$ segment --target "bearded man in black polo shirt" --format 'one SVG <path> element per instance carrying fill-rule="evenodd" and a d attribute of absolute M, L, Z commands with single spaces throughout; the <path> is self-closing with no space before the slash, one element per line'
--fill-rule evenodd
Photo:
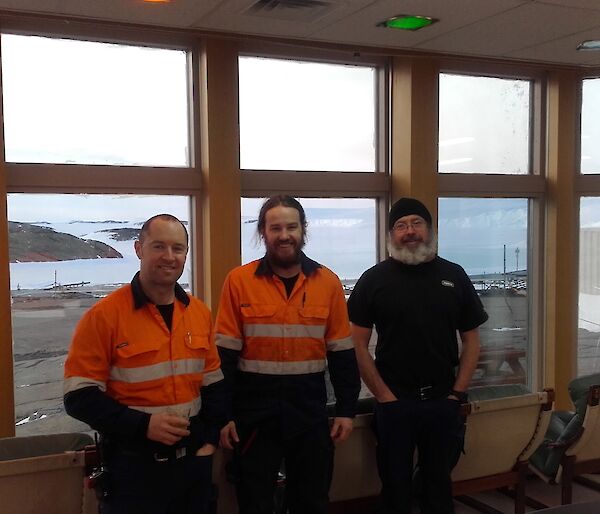
<path fill-rule="evenodd" d="M 461 423 L 460 403 L 466 400 L 466 391 L 477 365 L 480 347 L 478 328 L 488 317 L 472 284 L 462 267 L 437 256 L 437 243 L 430 213 L 423 203 L 413 198 L 401 198 L 391 208 L 388 221 L 390 258 L 367 270 L 358 281 L 350 297 L 348 305 L 356 354 L 362 378 L 377 400 L 374 414 L 378 469 L 382 484 L 382 514 L 411 514 L 414 449 L 418 450 L 422 487 L 420 505 L 422 514 L 454 514 L 450 473 L 453 464 L 450 451 Z M 373 326 L 377 329 L 376 361 L 369 355 L 368 346 Z M 457 331 L 462 343 L 459 356 Z"/>

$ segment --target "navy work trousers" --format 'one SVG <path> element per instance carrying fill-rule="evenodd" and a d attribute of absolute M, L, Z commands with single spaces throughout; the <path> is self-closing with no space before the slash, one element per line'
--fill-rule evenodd
<path fill-rule="evenodd" d="M 333 460 L 333 445 L 327 419 L 323 419 L 320 423 L 297 435 L 287 438 L 282 437 L 281 430 L 273 422 L 255 427 L 238 426 L 240 441 L 232 463 L 237 482 L 237 495 L 240 514 L 272 514 L 274 510 L 274 497 L 278 473 L 283 460 L 285 471 L 285 502 L 288 514 L 326 514 L 328 510 L 328 494 L 332 476 Z"/>
<path fill-rule="evenodd" d="M 100 510 L 101 514 L 209 514 L 212 489 L 212 456 L 198 457 L 193 454 L 163 462 L 157 462 L 152 455 L 139 455 L 120 452 L 114 452 L 108 463 L 108 474 L 109 494 L 107 499 L 101 502 Z"/>
<path fill-rule="evenodd" d="M 402 398 L 392 402 L 375 404 L 374 427 L 377 438 L 377 465 L 382 484 L 381 507 L 380 514 L 411 514 L 413 497 L 418 496 L 422 514 L 454 514 L 450 473 L 453 466 L 458 434 L 462 425 L 459 402 L 444 398 L 424 400 Z M 413 480 L 415 447 L 418 451 L 419 485 L 417 492 Z"/>

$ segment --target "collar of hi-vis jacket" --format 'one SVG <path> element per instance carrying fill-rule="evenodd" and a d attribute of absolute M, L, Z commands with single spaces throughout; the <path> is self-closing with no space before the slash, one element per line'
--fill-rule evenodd
<path fill-rule="evenodd" d="M 135 309 L 139 309 L 149 303 L 153 303 L 151 301 L 144 292 L 141 285 L 139 277 L 139 272 L 137 272 L 131 282 L 131 287 Z M 175 283 L 175 288 L 174 293 L 176 298 L 187 307 L 190 302 L 188 295 L 178 283 Z"/>
<path fill-rule="evenodd" d="M 301 270 L 305 276 L 308 276 L 315 272 L 318 269 L 322 267 L 319 263 L 309 258 L 302 252 L 300 254 L 300 260 Z M 259 265 L 255 271 L 255 276 L 265 276 L 272 277 L 274 273 L 265 255 L 264 257 L 260 259 Z"/>

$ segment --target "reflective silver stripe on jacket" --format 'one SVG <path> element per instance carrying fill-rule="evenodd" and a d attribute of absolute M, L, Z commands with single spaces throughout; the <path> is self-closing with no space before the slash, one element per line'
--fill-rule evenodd
<path fill-rule="evenodd" d="M 158 406 L 129 406 L 130 408 L 150 414 L 165 412 L 185 417 L 187 416 L 192 417 L 199 413 L 201 406 L 201 398 L 197 396 L 197 398 L 189 402 L 178 404 Z"/>
<path fill-rule="evenodd" d="M 242 347 L 242 340 L 238 338 L 231 337 L 223 334 L 217 333 L 215 339 L 216 345 L 221 347 L 226 348 L 233 350 L 241 351 Z"/>
<path fill-rule="evenodd" d="M 86 387 L 95 386 L 99 388 L 101 392 L 106 392 L 106 383 L 102 381 L 98 381 L 90 378 L 84 377 L 75 376 L 73 377 L 65 378 L 63 384 L 63 393 L 66 394 L 72 391 L 78 390 L 82 389 Z"/>
<path fill-rule="evenodd" d="M 310 338 L 323 339 L 325 335 L 326 325 L 314 325 L 292 324 L 244 324 L 244 335 L 247 337 L 264 337 L 287 338 Z"/>
<path fill-rule="evenodd" d="M 353 342 L 351 336 L 346 338 L 340 339 L 327 341 L 326 346 L 328 351 L 341 351 L 351 349 L 353 349 Z"/>
<path fill-rule="evenodd" d="M 326 367 L 326 360 L 297 361 L 291 362 L 272 361 L 250 360 L 241 358 L 237 361 L 239 370 L 254 373 L 276 375 L 293 375 L 322 372 Z"/>
<path fill-rule="evenodd" d="M 119 381 L 130 383 L 136 383 L 165 378 L 173 376 L 197 373 L 201 373 L 204 368 L 205 363 L 204 359 L 182 359 L 173 361 L 167 361 L 147 366 L 128 368 L 113 366 L 110 371 L 110 380 Z"/>
<path fill-rule="evenodd" d="M 205 373 L 203 376 L 202 386 L 206 386 L 212 384 L 224 379 L 224 376 L 221 369 L 220 368 L 211 372 Z"/>

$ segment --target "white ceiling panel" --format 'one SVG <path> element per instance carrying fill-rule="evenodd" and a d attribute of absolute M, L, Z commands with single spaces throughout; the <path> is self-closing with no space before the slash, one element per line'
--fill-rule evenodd
<path fill-rule="evenodd" d="M 594 29 L 577 33 L 539 45 L 522 50 L 517 50 L 506 54 L 510 58 L 532 60 L 542 62 L 556 62 L 568 64 L 589 65 L 600 65 L 600 51 L 577 51 L 576 48 L 578 44 L 585 40 L 594 39 L 600 39 L 600 27 Z"/>
<path fill-rule="evenodd" d="M 574 7 L 592 9 L 600 10 L 600 2 L 597 0 L 534 0 L 538 3 L 541 3 L 559 5 L 567 7 Z"/>
<path fill-rule="evenodd" d="M 222 0 L 174 0 L 170 3 L 150 3 L 139 0 L 0 0 L 0 9 L 5 10 L 31 12 L 45 14 L 55 14 L 104 20 L 172 27 L 189 27 L 194 20 L 199 18 L 219 4 Z"/>
<path fill-rule="evenodd" d="M 195 26 L 201 28 L 211 28 L 215 30 L 230 31 L 245 34 L 262 34 L 286 37 L 305 37 L 320 28 L 343 19 L 377 0 L 322 0 L 330 5 L 325 13 L 310 21 L 305 21 L 312 16 L 303 9 L 297 9 L 296 21 L 292 21 L 293 16 L 281 12 L 279 16 L 275 13 L 269 14 L 265 12 L 256 15 L 249 9 L 257 0 L 224 0 L 219 6 L 206 16 L 196 20 Z"/>
<path fill-rule="evenodd" d="M 146 3 L 141 0 L 0 0 L 0 10 L 60 15 L 68 17 L 103 20 L 175 28 L 196 28 L 209 30 L 359 45 L 430 51 L 448 54 L 508 58 L 541 62 L 600 65 L 598 54 L 574 52 L 574 48 L 581 40 L 600 38 L 600 0 L 317 0 L 313 9 L 286 9 L 284 0 L 273 10 L 264 9 L 257 13 L 248 10 L 257 0 L 173 0 L 169 3 Z M 438 23 L 416 32 L 406 32 L 376 27 L 379 22 L 397 14 L 421 14 L 441 19 Z"/>
<path fill-rule="evenodd" d="M 525 49 L 595 27 L 600 25 L 600 11 L 596 11 L 545 4 L 529 3 L 474 24 L 443 35 L 416 46 L 423 49 L 448 53 L 495 56 L 502 57 L 519 50 Z"/>
<path fill-rule="evenodd" d="M 415 0 L 381 0 L 338 22 L 312 33 L 311 37 L 319 40 L 340 41 L 359 44 L 408 48 L 417 44 L 494 15 L 531 1 L 532 0 L 497 0 L 492 2 L 477 0 Z M 439 22 L 418 31 L 405 31 L 378 27 L 377 24 L 388 18 L 401 14 L 423 15 L 438 18 Z"/>

